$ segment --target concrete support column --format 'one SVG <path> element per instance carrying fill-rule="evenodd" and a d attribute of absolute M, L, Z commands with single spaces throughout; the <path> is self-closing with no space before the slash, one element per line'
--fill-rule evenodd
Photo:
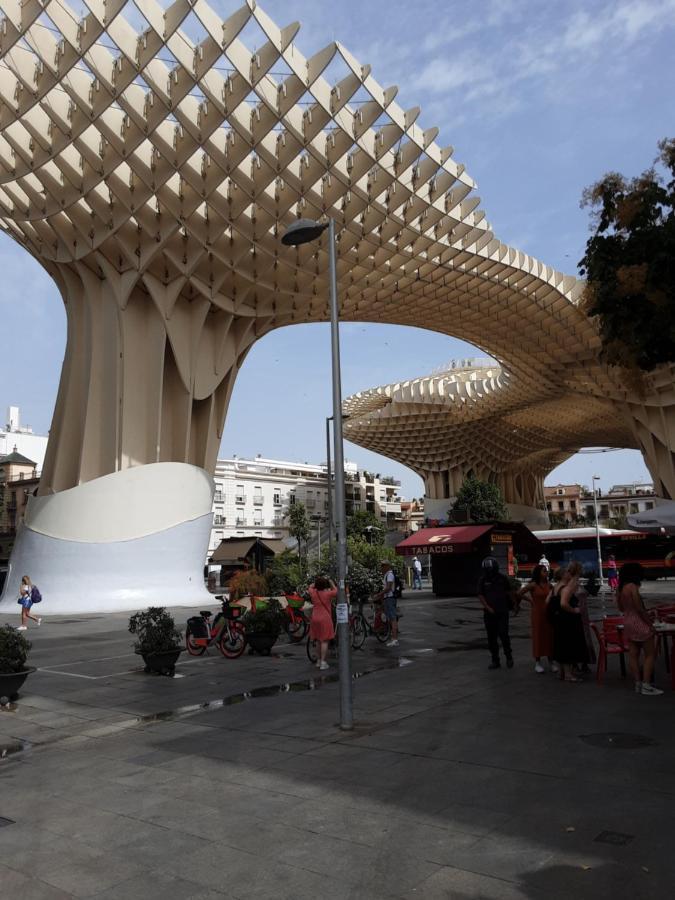
<path fill-rule="evenodd" d="M 257 335 L 255 317 L 236 316 L 192 289 L 184 277 L 165 283 L 149 274 L 109 272 L 110 277 L 96 275 L 87 264 L 77 263 L 51 269 L 61 290 L 67 314 L 67 346 L 40 487 L 40 495 L 62 491 L 107 474 L 140 465 L 162 462 L 184 462 L 213 472 L 220 442 L 226 411 L 239 367 Z"/>

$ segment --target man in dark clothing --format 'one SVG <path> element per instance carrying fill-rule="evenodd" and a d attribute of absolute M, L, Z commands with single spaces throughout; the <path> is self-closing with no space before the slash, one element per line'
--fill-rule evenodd
<path fill-rule="evenodd" d="M 494 557 L 487 557 L 482 564 L 483 573 L 478 583 L 478 597 L 484 609 L 484 620 L 492 661 L 488 668 L 493 669 L 500 668 L 500 661 L 499 643 L 500 641 L 506 658 L 507 668 L 513 668 L 513 662 L 509 633 L 509 613 L 514 601 L 514 592 L 507 577 L 499 572 L 499 563 Z"/>

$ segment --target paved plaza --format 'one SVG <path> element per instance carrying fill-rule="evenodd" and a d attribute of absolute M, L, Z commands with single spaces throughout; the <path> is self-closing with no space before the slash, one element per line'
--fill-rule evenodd
<path fill-rule="evenodd" d="M 308 665 L 304 647 L 280 642 L 273 657 L 182 659 L 175 679 L 144 675 L 131 651 L 125 615 L 49 619 L 31 633 L 33 673 L 16 708 L 0 712 L 0 877 L 0 895 L 15 900 L 241 898 L 438 898 L 494 900 L 673 897 L 675 695 L 668 689 L 661 698 L 635 695 L 613 659 L 605 683 L 566 684 L 532 671 L 526 613 L 513 621 L 516 668 L 487 672 L 488 655 L 476 601 L 409 594 L 403 602 L 401 647 L 389 651 L 370 638 L 354 658 L 355 730 L 345 734 L 337 728 L 338 696 L 334 665 L 324 679 Z M 673 581 L 653 588 L 654 599 L 675 594 Z M 660 658 L 656 678 L 665 689 L 669 682 Z M 190 611 L 176 610 L 181 625 Z"/>

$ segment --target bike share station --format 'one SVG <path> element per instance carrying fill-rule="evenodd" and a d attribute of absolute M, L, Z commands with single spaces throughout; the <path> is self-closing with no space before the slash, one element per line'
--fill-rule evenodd
<path fill-rule="evenodd" d="M 524 524 L 511 522 L 476 525 L 462 525 L 420 529 L 399 543 L 395 549 L 399 556 L 418 556 L 422 554 L 430 554 L 432 589 L 436 597 L 463 597 L 476 595 L 482 560 L 491 555 L 498 560 L 501 572 L 507 575 L 516 576 L 518 563 L 536 563 L 541 556 L 542 544 Z"/>

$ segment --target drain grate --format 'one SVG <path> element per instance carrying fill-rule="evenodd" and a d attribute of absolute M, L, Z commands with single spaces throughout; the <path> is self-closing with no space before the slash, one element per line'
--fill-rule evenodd
<path fill-rule="evenodd" d="M 606 747 L 616 749 L 636 749 L 655 745 L 658 743 L 654 739 L 643 735 L 628 733 L 595 733 L 579 736 L 582 741 L 592 746 L 599 747 Z"/>
<path fill-rule="evenodd" d="M 14 820 L 0 816 L 0 828 L 13 824 L 15 824 Z"/>
<path fill-rule="evenodd" d="M 593 842 L 602 843 L 618 846 L 624 846 L 630 843 L 634 839 L 633 835 L 626 834 L 612 831 L 601 831 L 593 840 Z"/>

